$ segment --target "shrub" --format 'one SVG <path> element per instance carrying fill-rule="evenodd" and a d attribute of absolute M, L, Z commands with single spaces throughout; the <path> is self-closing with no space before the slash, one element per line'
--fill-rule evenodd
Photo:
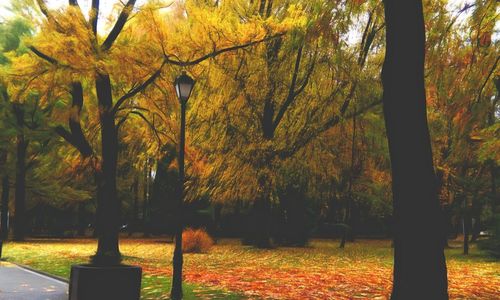
<path fill-rule="evenodd" d="M 182 247 L 183 253 L 207 253 L 213 245 L 214 243 L 213 239 L 209 235 L 204 229 L 196 229 L 188 228 L 183 231 L 182 238 Z"/>

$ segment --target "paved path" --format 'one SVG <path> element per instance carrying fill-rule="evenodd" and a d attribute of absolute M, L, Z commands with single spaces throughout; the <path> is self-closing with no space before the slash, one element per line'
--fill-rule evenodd
<path fill-rule="evenodd" d="M 68 300 L 68 284 L 53 278 L 28 270 L 7 262 L 0 262 L 0 300 Z"/>

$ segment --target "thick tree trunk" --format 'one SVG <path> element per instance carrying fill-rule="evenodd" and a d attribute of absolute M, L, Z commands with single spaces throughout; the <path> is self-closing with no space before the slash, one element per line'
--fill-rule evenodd
<path fill-rule="evenodd" d="M 84 202 L 80 202 L 79 204 L 78 202 L 78 230 L 77 234 L 80 236 L 84 236 L 85 234 L 86 225 L 85 214 L 85 204 Z"/>
<path fill-rule="evenodd" d="M 0 222 L 1 220 L 0 227 L 0 240 L 4 240 L 3 241 L 7 240 L 8 236 L 8 215 L 9 207 L 8 209 L 9 195 L 10 190 L 9 183 L 9 178 L 6 174 L 2 180 L 2 186 L 1 205 Z"/>
<path fill-rule="evenodd" d="M 497 169 L 493 162 L 490 165 L 490 171 L 491 189 L 492 209 L 494 213 L 498 211 L 498 207 L 500 207 L 500 197 L 497 197 L 496 184 L 496 173 Z"/>
<path fill-rule="evenodd" d="M 99 106 L 99 113 L 101 129 L 102 157 L 100 168 L 96 168 L 96 177 L 98 184 L 97 224 L 98 236 L 98 247 L 96 255 L 93 258 L 93 263 L 106 265 L 113 264 L 118 264 L 121 260 L 121 255 L 119 251 L 118 237 L 119 229 L 119 205 L 117 197 L 116 182 L 116 174 L 118 150 L 118 141 L 117 130 L 114 117 L 112 110 L 112 100 L 111 85 L 109 75 L 101 74 L 97 74 L 96 83 L 96 89 Z"/>
<path fill-rule="evenodd" d="M 13 229 L 14 236 L 14 240 L 19 241 L 24 240 L 26 231 L 26 220 L 25 216 L 26 204 L 26 157 L 27 143 L 25 142 L 24 135 L 20 134 L 17 138 L 16 174 L 15 189 L 15 208 L 14 231 Z"/>
<path fill-rule="evenodd" d="M 0 241 L 5 241 L 8 237 L 8 218 L 9 206 L 8 208 L 10 188 L 9 183 L 9 178 L 7 174 L 4 174 L 2 181 L 2 190 L 1 199 L 0 206 L 1 204 L 0 219 Z M 2 151 L 0 158 L 0 164 L 5 167 L 7 160 L 7 151 Z M 0 257 L 1 259 L 1 254 Z"/>
<path fill-rule="evenodd" d="M 15 198 L 15 215 L 13 232 L 14 234 L 14 240 L 19 241 L 24 240 L 26 232 L 26 215 L 25 217 L 26 206 L 26 158 L 28 142 L 25 139 L 24 134 L 20 133 L 17 137 L 16 166 Z"/>
<path fill-rule="evenodd" d="M 437 193 L 437 187 L 433 164 L 431 147 L 426 115 L 424 72 L 425 48 L 425 34 L 422 0 L 385 0 L 386 40 L 386 55 L 382 76 L 384 91 L 383 104 L 392 168 L 394 220 L 395 224 L 394 253 L 394 281 L 391 299 L 448 299 L 446 266 L 443 248 L 443 223 Z"/>
<path fill-rule="evenodd" d="M 259 248 L 272 248 L 271 237 L 271 206 L 269 180 L 270 180 L 267 176 L 263 175 L 259 180 L 262 191 L 259 197 L 255 202 L 253 207 L 254 219 L 254 230 L 252 238 L 252 245 Z"/>

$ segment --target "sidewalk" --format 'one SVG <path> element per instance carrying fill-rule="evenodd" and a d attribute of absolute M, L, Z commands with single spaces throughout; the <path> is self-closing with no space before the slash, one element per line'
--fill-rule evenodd
<path fill-rule="evenodd" d="M 59 280 L 25 269 L 11 263 L 5 262 L 0 262 L 0 300 L 64 300 L 68 299 L 68 284 Z"/>

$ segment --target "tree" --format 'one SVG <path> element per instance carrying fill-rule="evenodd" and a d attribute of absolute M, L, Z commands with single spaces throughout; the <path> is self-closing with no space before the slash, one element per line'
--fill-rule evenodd
<path fill-rule="evenodd" d="M 2 98 L 2 109 L 6 110 L 4 117 L 12 122 L 7 121 L 4 125 L 15 131 L 15 139 L 16 149 L 13 156 L 15 159 L 15 189 L 14 193 L 15 197 L 14 239 L 17 240 L 23 240 L 26 232 L 26 222 L 25 218 L 26 210 L 26 177 L 28 166 L 26 162 L 28 154 L 29 139 L 26 132 L 38 128 L 34 117 L 38 110 L 36 95 L 26 93 L 25 105 L 16 99 L 10 99 L 5 83 L 1 85 Z M 0 30 L 2 37 L 0 44 L 2 48 L 2 53 L 0 53 L 0 65 L 9 65 L 11 62 L 6 53 L 12 53 L 15 55 L 20 55 L 28 50 L 20 43 L 23 36 L 30 35 L 32 30 L 29 24 L 20 19 L 13 19 L 1 25 Z M 5 222 L 7 221 L 8 199 L 8 185 L 9 181 L 8 174 L 5 174 L 3 178 L 5 194 L 4 205 Z M 32 114 L 32 122 L 26 121 L 25 113 L 28 108 Z M 7 161 L 7 152 L 3 156 L 5 164 Z"/>
<path fill-rule="evenodd" d="M 426 112 L 424 74 L 425 48 L 425 34 L 422 1 L 416 0 L 401 1 L 397 0 L 384 0 L 386 27 L 386 56 L 383 68 L 382 79 L 384 90 L 383 103 L 392 169 L 394 220 L 394 281 L 391 299 L 448 299 L 446 266 L 444 254 L 443 231 L 443 223 L 438 198 Z M 425 222 L 421 219 L 425 215 Z"/>
<path fill-rule="evenodd" d="M 271 247 L 272 222 L 271 209 L 275 202 L 280 201 L 277 195 L 277 184 L 280 180 L 277 171 L 286 160 L 305 159 L 298 154 L 314 140 L 356 112 L 351 111 L 349 104 L 354 101 L 361 80 L 372 81 L 369 75 L 365 75 L 365 64 L 378 32 L 383 28 L 376 6 L 368 6 L 367 12 L 352 2 L 341 8 L 336 8 L 334 4 L 321 1 L 306 2 L 300 1 L 261 1 L 245 6 L 244 14 L 250 16 L 256 15 L 265 20 L 275 18 L 285 23 L 287 18 L 294 18 L 295 28 L 287 35 L 261 45 L 252 53 L 241 51 L 237 55 L 218 60 L 211 68 L 211 75 L 207 81 L 206 98 L 212 100 L 201 102 L 194 108 L 196 116 L 194 127 L 200 137 L 208 137 L 210 142 L 197 145 L 207 154 L 211 171 L 207 184 L 210 194 L 214 200 L 222 202 L 241 200 L 251 203 L 253 217 L 251 223 L 250 242 L 257 247 Z M 341 38 L 348 32 L 355 15 L 367 15 L 368 20 L 363 28 L 364 36 L 358 45 L 352 46 Z"/>
<path fill-rule="evenodd" d="M 258 37 L 266 40 L 270 37 L 262 37 L 261 29 L 235 40 L 221 39 L 214 43 L 210 42 L 209 53 L 200 54 L 205 48 L 186 49 L 188 53 L 186 61 L 173 58 L 183 56 L 175 43 L 180 42 L 179 38 L 168 34 L 164 24 L 160 27 L 158 11 L 163 7 L 154 3 L 137 12 L 136 19 L 129 26 L 125 26 L 134 12 L 136 0 L 129 0 L 123 7 L 111 30 L 105 38 L 101 38 L 97 31 L 99 12 L 99 1 L 93 1 L 88 21 L 85 17 L 76 1 L 69 1 L 69 6 L 64 12 L 51 12 L 43 0 L 38 0 L 37 4 L 41 12 L 46 18 L 39 33 L 31 42 L 32 56 L 25 56 L 17 62 L 26 78 L 30 78 L 30 84 L 42 86 L 52 85 L 59 97 L 63 98 L 65 90 L 69 91 L 71 104 L 64 106 L 64 114 L 67 118 L 68 129 L 61 125 L 54 128 L 57 134 L 79 151 L 82 158 L 93 171 L 96 188 L 97 200 L 96 223 L 98 234 L 98 248 L 92 262 L 99 264 L 117 264 L 121 259 L 118 243 L 119 211 L 116 176 L 120 135 L 119 128 L 131 115 L 140 115 L 134 102 L 134 98 L 145 90 L 161 76 L 166 65 L 181 67 L 193 66 L 222 53 L 254 45 L 259 42 Z M 191 30 L 201 32 L 204 28 L 198 24 L 186 20 L 186 16 L 180 16 L 179 28 L 173 32 L 180 34 Z M 89 139 L 89 126 L 97 126 L 99 135 L 97 141 Z M 141 62 L 137 63 L 136 53 L 150 53 L 141 57 Z M 43 70 L 41 76 L 33 77 L 33 70 Z M 144 30 L 155 36 L 143 36 Z M 85 101 L 85 98 L 95 99 L 96 103 Z M 78 51 L 67 51 L 69 46 Z M 93 85 L 95 93 L 88 91 Z M 53 101 L 58 97 L 52 97 L 47 101 Z M 234 26 L 220 26 L 230 28 Z M 126 64 L 129 68 L 123 69 Z"/>
<path fill-rule="evenodd" d="M 492 145 L 491 135 L 485 133 L 495 122 L 494 113 L 498 104 L 495 95 L 493 77 L 498 64 L 498 41 L 490 41 L 495 21 L 495 1 L 478 1 L 457 7 L 452 14 L 447 13 L 445 2 L 429 2 L 425 9 L 428 31 L 426 59 L 426 79 L 428 100 L 429 124 L 433 140 L 435 163 L 440 175 L 439 193 L 442 204 L 459 211 L 464 227 L 466 233 L 471 233 L 471 242 L 477 240 L 480 229 L 487 221 L 493 198 L 486 191 L 491 181 L 491 169 L 494 150 L 482 145 Z M 464 252 L 468 252 L 468 234 L 464 234 Z"/>

